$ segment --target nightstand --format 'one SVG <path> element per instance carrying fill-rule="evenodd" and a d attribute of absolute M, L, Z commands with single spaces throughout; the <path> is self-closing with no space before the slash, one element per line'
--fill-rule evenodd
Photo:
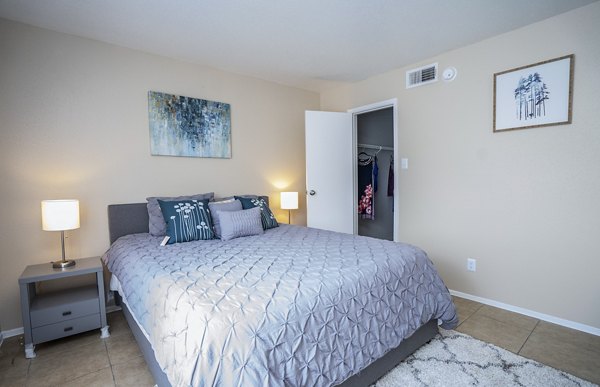
<path fill-rule="evenodd" d="M 22 316 L 24 329 L 25 357 L 33 359 L 36 355 L 34 351 L 35 345 L 41 343 L 95 329 L 101 328 L 101 338 L 106 338 L 110 336 L 106 318 L 105 299 L 102 263 L 99 256 L 75 260 L 77 265 L 63 269 L 54 269 L 51 263 L 46 263 L 27 266 L 19 279 Z M 65 289 L 48 293 L 36 294 L 36 283 L 46 281 L 84 275 L 92 273 L 96 273 L 96 284 Z"/>

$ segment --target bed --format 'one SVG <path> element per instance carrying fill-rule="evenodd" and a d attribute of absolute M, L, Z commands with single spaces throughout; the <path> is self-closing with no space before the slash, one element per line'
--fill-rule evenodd
<path fill-rule="evenodd" d="M 146 203 L 112 205 L 108 209 L 111 247 L 102 258 L 112 274 L 110 289 L 116 291 L 127 320 L 158 386 L 214 385 L 233 386 L 332 386 L 365 386 L 371 384 L 437 333 L 438 323 L 445 328 L 453 328 L 459 320 L 447 289 L 424 252 L 415 246 L 291 225 L 281 225 L 260 235 L 224 241 L 218 240 L 188 242 L 164 247 L 159 245 L 162 238 L 149 236 Z"/>

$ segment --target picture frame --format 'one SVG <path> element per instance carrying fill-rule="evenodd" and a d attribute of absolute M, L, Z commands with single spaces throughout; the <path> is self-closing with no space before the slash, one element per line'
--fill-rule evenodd
<path fill-rule="evenodd" d="M 148 112 L 150 135 L 150 155 L 211 158 L 231 158 L 231 105 L 227 103 L 152 91 L 148 91 Z"/>
<path fill-rule="evenodd" d="M 570 124 L 572 120 L 572 106 L 574 66 L 574 54 L 564 56 L 508 70 L 494 74 L 493 132 L 500 132 L 549 126 Z"/>

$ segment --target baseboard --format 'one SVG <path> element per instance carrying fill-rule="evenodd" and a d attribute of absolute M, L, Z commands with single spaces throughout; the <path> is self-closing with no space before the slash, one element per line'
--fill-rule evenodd
<path fill-rule="evenodd" d="M 23 327 L 20 327 L 9 330 L 3 331 L 0 334 L 3 338 L 7 338 L 15 336 L 21 335 L 25 332 L 24 331 Z"/>
<path fill-rule="evenodd" d="M 508 304 L 485 298 L 453 290 L 449 290 L 451 294 L 456 296 L 499 308 L 531 317 L 573 329 L 588 333 L 593 335 L 600 336 L 600 328 L 595 327 L 568 320 L 553 316 Z"/>
<path fill-rule="evenodd" d="M 106 314 L 118 311 L 120 311 L 123 309 L 119 306 L 113 305 L 108 305 L 106 308 Z"/>

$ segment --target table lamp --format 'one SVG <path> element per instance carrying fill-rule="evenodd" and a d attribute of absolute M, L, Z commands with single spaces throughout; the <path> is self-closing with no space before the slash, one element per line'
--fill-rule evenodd
<path fill-rule="evenodd" d="M 42 220 L 42 228 L 46 231 L 61 231 L 62 261 L 51 262 L 54 268 L 65 268 L 75 265 L 75 260 L 65 260 L 65 254 L 64 231 L 76 229 L 80 227 L 79 212 L 79 200 L 44 200 L 41 202 Z"/>
<path fill-rule="evenodd" d="M 291 224 L 291 209 L 298 209 L 298 192 L 280 192 L 280 199 L 281 209 L 288 209 L 288 224 Z"/>

